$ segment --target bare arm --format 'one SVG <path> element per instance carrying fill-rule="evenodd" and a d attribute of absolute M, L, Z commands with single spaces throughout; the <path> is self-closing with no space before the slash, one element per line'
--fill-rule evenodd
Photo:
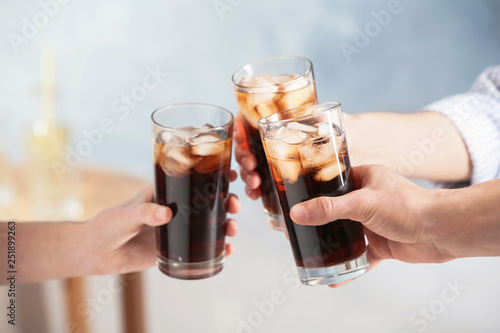
<path fill-rule="evenodd" d="M 369 113 L 354 115 L 344 114 L 351 163 L 355 166 L 366 164 L 382 164 L 406 177 L 422 178 L 437 181 L 447 181 L 456 182 L 470 179 L 472 168 L 470 158 L 464 142 L 459 132 L 447 117 L 435 112 L 422 112 L 410 114 L 386 113 Z M 249 197 L 255 200 L 259 197 L 260 176 L 254 170 L 256 166 L 256 159 L 249 150 L 244 147 L 244 136 L 236 127 L 234 135 L 237 145 L 235 145 L 235 157 L 240 166 L 241 179 L 246 183 L 246 192 Z"/>
<path fill-rule="evenodd" d="M 17 282 L 32 282 L 55 278 L 86 275 L 91 269 L 90 258 L 85 258 L 84 254 L 82 240 L 85 233 L 85 223 L 65 222 L 18 222 L 14 224 L 0 221 L 0 253 L 2 254 L 0 262 L 0 284 L 6 284 L 7 271 L 17 271 Z M 8 236 L 15 235 L 13 254 L 9 258 L 13 261 L 7 262 Z"/>
<path fill-rule="evenodd" d="M 84 222 L 16 222 L 16 265 L 18 282 L 35 282 L 49 279 L 100 274 L 119 274 L 141 270 L 154 266 L 156 258 L 154 235 L 154 227 L 167 223 L 173 217 L 170 208 L 152 203 L 154 189 L 150 187 L 138 195 L 119 206 L 104 210 L 88 221 Z M 232 194 L 227 197 L 225 208 L 229 213 L 236 214 L 240 208 L 239 200 Z M 6 252 L 8 228 L 6 222 L 0 222 L 0 253 Z M 0 257 L 0 285 L 8 282 L 5 277 L 7 270 L 7 254 Z M 224 231 L 227 236 L 234 236 L 237 232 L 236 220 L 227 219 Z M 226 243 L 226 257 L 234 252 L 234 246 Z M 237 176 L 233 173 L 232 180 Z"/>
<path fill-rule="evenodd" d="M 8 283 L 6 279 L 9 275 L 8 271 L 17 272 L 17 281 L 24 282 L 39 281 L 56 277 L 62 277 L 82 275 L 87 269 L 80 250 L 80 239 L 75 239 L 75 235 L 82 235 L 84 224 L 67 222 L 55 223 L 36 223 L 0 222 L 0 252 L 1 256 L 0 265 L 0 284 Z"/>
<path fill-rule="evenodd" d="M 18 274 L 18 282 L 35 282 L 49 279 L 96 274 L 123 273 L 140 270 L 154 265 L 155 259 L 154 236 L 152 227 L 164 224 L 171 219 L 171 209 L 150 202 L 152 198 L 152 186 L 138 195 L 119 206 L 104 210 L 91 219 L 85 222 L 16 222 L 16 266 Z M 2 223 L 0 238 L 4 238 L 7 223 Z M 2 262 L 2 275 L 6 272 Z"/>
<path fill-rule="evenodd" d="M 58 278 L 87 275 L 91 270 L 91 266 L 89 258 L 85 258 L 82 241 L 84 237 L 86 227 L 85 223 L 71 222 L 47 222 L 45 223 L 33 222 L 26 223 L 22 222 L 16 224 L 17 233 L 17 258 L 18 276 L 20 282 L 35 281 L 40 281 L 54 278 Z"/>
<path fill-rule="evenodd" d="M 407 177 L 422 178 L 439 181 L 458 181 L 469 180 L 471 173 L 471 165 L 468 152 L 460 134 L 446 116 L 433 112 L 423 112 L 410 114 L 384 113 L 373 113 L 345 116 L 347 134 L 351 161 L 353 165 L 372 164 L 382 164 Z"/>
<path fill-rule="evenodd" d="M 430 227 L 429 234 L 434 235 L 437 244 L 444 250 L 448 250 L 449 256 L 456 258 L 484 256 L 500 256 L 500 178 L 461 189 L 433 191 L 432 202 L 429 211 L 429 221 Z"/>

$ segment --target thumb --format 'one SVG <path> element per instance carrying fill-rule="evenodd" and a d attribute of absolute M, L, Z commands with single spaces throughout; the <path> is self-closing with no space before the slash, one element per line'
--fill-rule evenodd
<path fill-rule="evenodd" d="M 293 206 L 290 212 L 291 219 L 297 224 L 314 226 L 321 225 L 340 219 L 349 219 L 354 221 L 363 222 L 368 221 L 373 215 L 372 206 L 369 199 L 364 190 L 359 190 L 337 197 L 323 197 L 315 198 Z"/>
<path fill-rule="evenodd" d="M 137 205 L 116 207 L 102 212 L 92 219 L 92 223 L 98 225 L 96 232 L 100 233 L 99 237 L 104 244 L 108 243 L 116 245 L 125 243 L 139 233 L 145 225 L 153 227 L 162 225 L 169 221 L 172 217 L 172 212 L 170 208 L 153 203 L 145 203 Z"/>

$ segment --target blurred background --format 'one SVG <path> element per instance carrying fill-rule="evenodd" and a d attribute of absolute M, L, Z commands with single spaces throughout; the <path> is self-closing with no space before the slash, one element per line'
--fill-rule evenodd
<path fill-rule="evenodd" d="M 231 81 L 231 74 L 245 63 L 269 56 L 289 54 L 305 56 L 314 63 L 318 97 L 321 102 L 340 101 L 346 113 L 385 111 L 407 113 L 446 96 L 466 91 L 482 69 L 500 62 L 500 3 L 496 1 L 441 1 L 419 0 L 336 1 L 260 0 L 107 1 L 49 0 L 18 2 L 0 0 L 0 111 L 0 206 L 9 207 L 20 195 L 12 184 L 14 175 L 32 162 L 33 140 L 43 109 L 54 110 L 54 121 L 65 131 L 54 135 L 63 142 L 62 151 L 76 151 L 74 170 L 80 181 L 75 193 L 89 181 L 87 170 L 101 170 L 107 175 L 122 175 L 147 182 L 152 180 L 150 114 L 157 108 L 170 103 L 199 102 L 215 104 L 237 112 Z M 237 247 L 237 253 L 227 261 L 223 272 L 214 278 L 198 281 L 181 281 L 165 277 L 154 267 L 143 274 L 147 332 L 310 332 L 499 332 L 500 319 L 496 314 L 500 304 L 500 258 L 463 259 L 440 265 L 414 265 L 397 262 L 386 262 L 353 283 L 339 289 L 300 286 L 297 281 L 289 244 L 282 234 L 272 230 L 265 224 L 260 201 L 254 202 L 245 196 L 242 183 L 239 179 L 230 189 L 241 198 L 243 209 L 238 216 L 240 235 L 232 241 Z M 52 280 L 28 295 L 31 306 L 19 314 L 18 332 L 78 332 L 68 327 L 67 308 L 60 283 Z M 114 276 L 86 278 L 85 301 L 80 307 L 91 332 L 124 332 L 121 295 L 108 292 Z M 43 89 L 42 81 L 50 86 L 50 74 L 42 76 L 42 68 L 51 73 L 51 59 L 55 59 L 55 92 Z M 68 214 L 80 214 L 78 204 L 71 200 Z M 53 54 L 42 64 L 42 53 L 52 46 Z M 42 96 L 55 102 L 55 108 L 42 103 Z M 273 293 L 282 295 L 278 304 L 271 301 Z M 21 215 L 4 215 L 0 219 L 20 219 Z M 92 143 L 88 136 L 101 130 Z M 36 329 L 28 329 L 30 320 Z M 1 288 L 2 300 L 7 291 Z M 0 328 L 7 326 L 2 318 Z"/>

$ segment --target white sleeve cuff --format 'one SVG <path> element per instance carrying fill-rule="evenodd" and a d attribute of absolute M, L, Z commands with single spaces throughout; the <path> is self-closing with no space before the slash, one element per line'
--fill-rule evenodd
<path fill-rule="evenodd" d="M 470 181 L 470 185 L 476 184 L 500 177 L 500 105 L 499 101 L 487 95 L 473 92 L 463 94 L 455 95 L 430 104 L 422 108 L 420 111 L 433 111 L 444 115 L 448 117 L 459 131 L 465 143 L 472 162 L 472 175 Z M 465 183 L 437 182 L 437 187 L 447 188 L 464 187 Z"/>

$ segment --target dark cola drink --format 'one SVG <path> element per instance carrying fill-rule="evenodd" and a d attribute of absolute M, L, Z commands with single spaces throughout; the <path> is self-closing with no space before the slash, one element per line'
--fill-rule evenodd
<path fill-rule="evenodd" d="M 335 265 L 361 256 L 366 250 L 364 234 L 360 223 L 349 220 L 336 220 L 325 225 L 313 227 L 303 226 L 294 223 L 286 222 L 291 226 L 288 230 L 294 256 L 297 266 L 310 268 L 314 268 Z M 330 180 L 322 182 L 314 181 L 314 176 L 300 174 L 295 183 L 285 183 L 278 185 L 278 197 L 283 201 L 286 213 L 284 215 L 286 221 L 291 221 L 289 213 L 290 209 L 296 204 L 312 198 L 323 196 L 339 196 L 354 190 L 354 181 L 352 172 L 347 163 L 347 167 L 342 173 Z M 302 194 L 302 189 L 307 189 L 306 196 Z"/>
<path fill-rule="evenodd" d="M 350 165 L 345 139 L 345 134 L 336 126 L 326 122 L 320 123 L 311 123 L 290 122 L 266 133 L 264 142 L 269 165 L 283 212 L 296 264 L 299 269 L 299 275 L 304 284 L 311 285 L 341 282 L 351 277 L 349 271 L 344 272 L 345 264 L 361 257 L 365 258 L 366 247 L 362 225 L 358 222 L 347 220 L 338 220 L 319 226 L 305 226 L 294 223 L 290 217 L 290 210 L 294 205 L 317 197 L 326 196 L 334 197 L 346 194 L 355 189 L 353 174 Z M 367 267 L 357 267 L 364 273 Z"/>
<path fill-rule="evenodd" d="M 226 218 L 224 202 L 228 194 L 232 139 L 225 131 L 211 131 L 212 126 L 206 124 L 205 128 L 185 128 L 181 131 L 163 131 L 158 134 L 154 144 L 155 165 L 154 169 L 155 187 L 155 202 L 170 207 L 173 213 L 173 219 L 165 225 L 156 228 L 157 255 L 159 269 L 167 275 L 182 279 L 198 279 L 212 276 L 222 271 L 225 248 L 225 238 L 223 230 L 223 224 Z"/>
<path fill-rule="evenodd" d="M 259 132 L 257 122 L 261 119 L 277 112 L 310 104 L 315 104 L 317 100 L 312 69 L 306 75 L 292 74 L 259 74 L 239 76 L 235 73 L 233 80 L 237 103 L 242 120 L 249 149 L 256 158 L 257 162 L 256 172 L 260 175 L 261 183 L 259 188 L 268 223 L 276 230 L 285 230 L 281 211 L 272 180 Z M 304 62 L 304 58 L 284 59 Z M 276 61 L 281 60 L 278 56 Z"/>

